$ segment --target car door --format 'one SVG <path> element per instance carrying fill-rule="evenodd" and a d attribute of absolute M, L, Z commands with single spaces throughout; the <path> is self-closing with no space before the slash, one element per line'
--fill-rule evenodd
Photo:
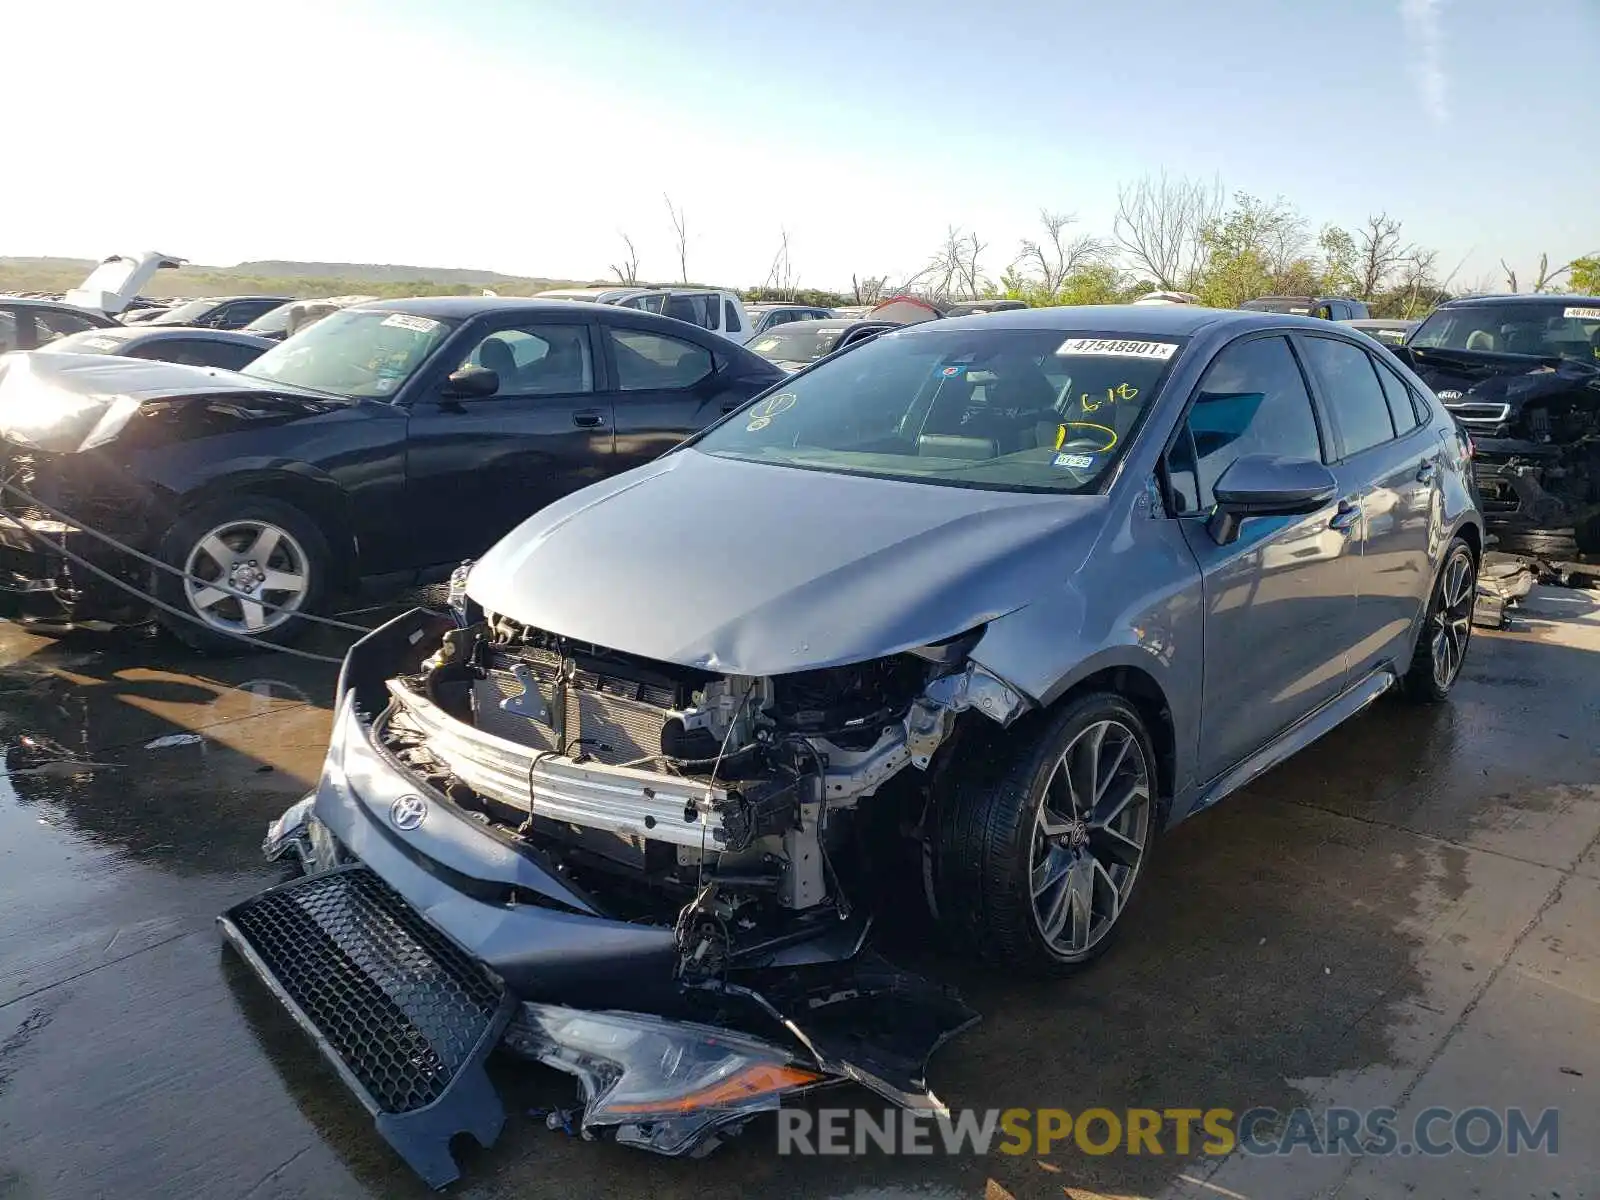
<path fill-rule="evenodd" d="M 740 387 L 729 370 L 738 352 L 726 345 L 715 346 L 716 336 L 675 329 L 670 333 L 656 323 L 645 327 L 608 319 L 599 330 L 613 387 L 616 430 L 615 452 L 619 471 L 648 462 L 744 401 L 754 392 L 750 386 Z"/>
<path fill-rule="evenodd" d="M 1235 542 L 1220 546 L 1207 527 L 1215 483 L 1240 456 L 1261 454 L 1326 461 L 1331 443 L 1286 335 L 1270 334 L 1242 337 L 1221 350 L 1206 369 L 1166 458 L 1169 504 L 1201 569 L 1205 604 L 1201 768 L 1208 781 L 1233 767 L 1343 688 L 1355 605 L 1353 558 L 1360 553 L 1351 531 L 1359 522 L 1358 493 L 1344 510 L 1334 503 L 1303 517 L 1246 517 Z"/>
<path fill-rule="evenodd" d="M 614 470 L 612 396 L 606 391 L 587 313 L 504 314 L 476 322 L 457 336 L 435 374 L 409 402 L 406 481 L 407 509 L 419 567 L 451 562 L 479 554 L 532 513 L 572 491 L 604 477 Z M 469 365 L 496 371 L 500 383 L 494 395 L 456 399 L 448 394 L 448 374 Z"/>
<path fill-rule="evenodd" d="M 1342 338 L 1303 335 L 1297 339 L 1321 405 L 1329 415 L 1339 454 L 1332 467 L 1343 494 L 1358 493 L 1362 519 L 1362 556 L 1357 576 L 1356 641 L 1352 647 L 1351 672 L 1357 678 L 1387 662 L 1403 668 L 1416 620 L 1431 591 L 1430 526 L 1439 490 L 1443 444 L 1419 424 L 1407 390 L 1397 375 L 1377 361 L 1366 349 Z"/>

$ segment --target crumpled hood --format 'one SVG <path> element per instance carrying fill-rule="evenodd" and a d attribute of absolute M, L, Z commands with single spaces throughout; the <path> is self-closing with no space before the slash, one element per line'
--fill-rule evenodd
<path fill-rule="evenodd" d="M 1600 375 L 1600 370 L 1583 363 L 1557 357 L 1449 349 L 1413 348 L 1412 357 L 1417 375 L 1437 393 L 1458 392 L 1475 400 L 1520 402 L 1536 397 L 1568 390 Z M 1449 403 L 1453 397 L 1441 396 Z"/>
<path fill-rule="evenodd" d="M 537 513 L 500 541 L 471 569 L 467 593 L 487 610 L 568 637 L 663 661 L 735 674 L 768 675 L 863 661 L 959 634 L 1017 609 L 1068 580 L 1085 559 L 1108 505 L 1103 497 L 1015 493 L 877 479 L 722 459 L 688 448 L 575 494 Z"/>
<path fill-rule="evenodd" d="M 308 403 L 331 408 L 351 403 L 218 369 L 100 355 L 35 352 L 16 352 L 0 356 L 0 439 L 16 445 L 53 452 L 76 452 L 112 441 L 142 407 L 158 402 L 247 397 L 253 404 L 287 400 L 302 411 Z"/>

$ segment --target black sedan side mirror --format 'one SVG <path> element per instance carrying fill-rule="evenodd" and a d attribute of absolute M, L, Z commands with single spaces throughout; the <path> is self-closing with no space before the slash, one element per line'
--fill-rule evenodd
<path fill-rule="evenodd" d="M 1331 471 L 1320 462 L 1263 455 L 1247 455 L 1237 460 L 1225 470 L 1214 486 L 1215 508 L 1207 528 L 1218 545 L 1229 545 L 1237 539 L 1241 522 L 1245 517 L 1301 515 L 1315 512 L 1331 502 L 1337 495 L 1338 485 Z"/>
<path fill-rule="evenodd" d="M 451 399 L 483 398 L 494 395 L 500 388 L 500 378 L 496 371 L 476 365 L 468 365 L 457 370 L 448 377 L 443 392 L 445 397 Z"/>

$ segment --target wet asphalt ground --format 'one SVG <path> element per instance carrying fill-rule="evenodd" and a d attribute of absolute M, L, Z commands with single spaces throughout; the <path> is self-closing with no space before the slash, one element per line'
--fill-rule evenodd
<path fill-rule="evenodd" d="M 524 1103 L 570 1096 L 565 1077 L 502 1066 L 497 1075 L 520 1102 L 496 1148 L 466 1154 L 459 1197 L 922 1197 L 1361 1198 L 1600 1197 L 1600 594 L 1539 590 L 1512 632 L 1477 635 L 1453 702 L 1427 710 L 1388 700 L 1165 840 L 1121 944 L 1094 968 L 1056 985 L 1023 984 L 967 969 L 927 943 L 899 948 L 916 966 L 957 984 L 986 1020 L 935 1058 L 931 1082 L 952 1107 L 1395 1107 L 1405 1119 L 1428 1106 L 1561 1109 L 1558 1155 L 1280 1158 L 1087 1155 L 1067 1146 L 1046 1157 L 778 1159 L 768 1123 L 703 1162 L 679 1162 L 571 1139 L 523 1114 Z M 10 1200 L 95 1196 L 336 1197 L 425 1195 L 294 1026 L 217 939 L 214 914 L 282 876 L 257 858 L 264 825 L 313 783 L 324 749 L 335 668 L 274 656 L 196 661 L 159 638 L 42 639 L 0 623 L 0 1079 L 0 1197 Z"/>

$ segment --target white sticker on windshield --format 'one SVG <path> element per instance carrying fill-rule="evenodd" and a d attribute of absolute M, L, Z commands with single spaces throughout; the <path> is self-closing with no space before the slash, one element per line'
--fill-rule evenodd
<path fill-rule="evenodd" d="M 1177 349 L 1176 343 L 1098 338 L 1068 338 L 1056 351 L 1056 355 L 1084 355 L 1140 358 L 1164 361 L 1172 357 Z"/>
<path fill-rule="evenodd" d="M 1081 470 L 1092 468 L 1096 462 L 1094 456 L 1085 454 L 1057 453 L 1052 460 L 1053 466 Z"/>
<path fill-rule="evenodd" d="M 440 323 L 434 320 L 405 313 L 392 313 L 382 321 L 382 325 L 401 328 L 420 333 L 429 333 L 438 327 Z"/>
<path fill-rule="evenodd" d="M 1600 308 L 1590 307 L 1566 307 L 1563 314 L 1565 318 L 1587 320 L 1600 320 Z"/>

